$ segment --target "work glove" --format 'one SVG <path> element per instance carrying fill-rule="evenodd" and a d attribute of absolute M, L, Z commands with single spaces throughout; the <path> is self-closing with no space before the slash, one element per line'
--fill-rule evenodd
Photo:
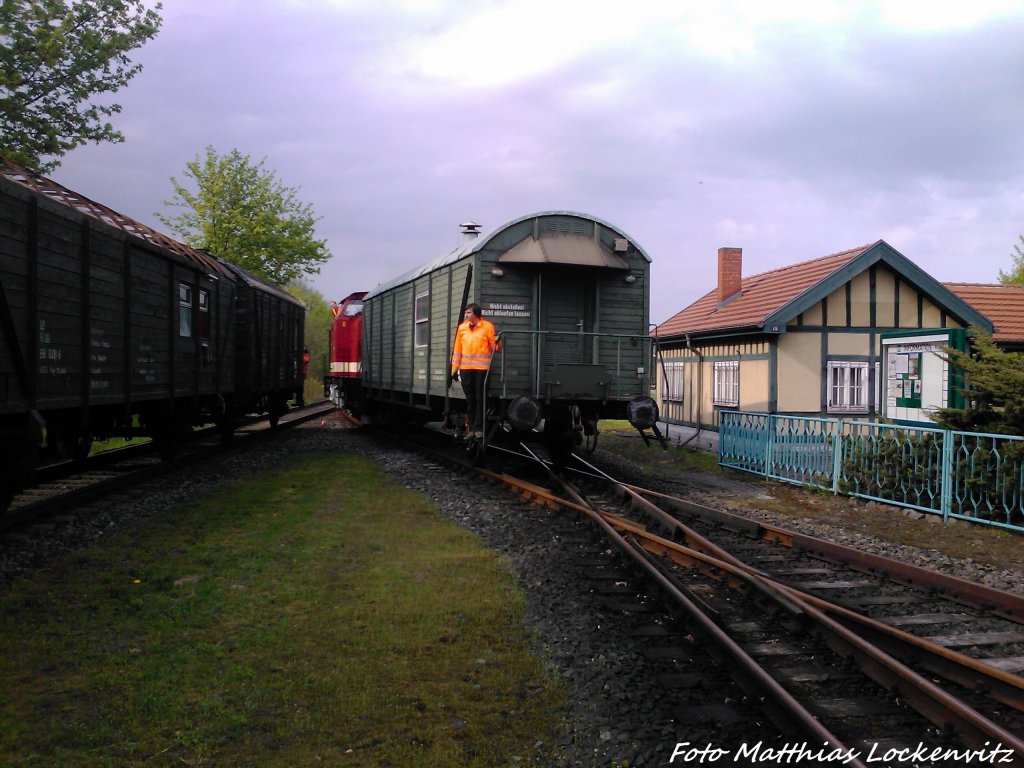
<path fill-rule="evenodd" d="M 459 381 L 459 371 L 455 371 L 451 373 L 450 378 L 450 382 L 454 383 Z"/>

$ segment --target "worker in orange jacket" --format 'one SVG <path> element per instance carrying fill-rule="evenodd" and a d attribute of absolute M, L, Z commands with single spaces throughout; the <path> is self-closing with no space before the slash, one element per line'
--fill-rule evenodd
<path fill-rule="evenodd" d="M 479 305 L 474 303 L 466 307 L 463 322 L 459 324 L 456 332 L 451 364 L 451 381 L 460 380 L 466 399 L 469 424 L 469 437 L 482 438 L 484 388 L 487 374 L 497 343 L 494 326 L 482 317 L 482 311 Z"/>

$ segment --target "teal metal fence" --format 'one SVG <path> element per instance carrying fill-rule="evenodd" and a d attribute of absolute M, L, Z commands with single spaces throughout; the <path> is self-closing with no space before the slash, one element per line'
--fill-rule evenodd
<path fill-rule="evenodd" d="M 777 479 L 906 507 L 929 513 L 1003 527 L 1024 532 L 1024 438 L 1019 437 L 877 423 L 735 411 L 722 412 L 719 427 L 719 464 Z"/>

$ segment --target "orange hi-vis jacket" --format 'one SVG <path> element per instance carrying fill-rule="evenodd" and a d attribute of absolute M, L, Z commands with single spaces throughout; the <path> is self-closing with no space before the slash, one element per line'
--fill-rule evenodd
<path fill-rule="evenodd" d="M 491 358 L 496 347 L 496 339 L 494 326 L 485 319 L 481 318 L 471 327 L 468 321 L 463 322 L 457 327 L 451 363 L 452 373 L 460 369 L 467 370 L 486 370 L 490 367 Z"/>

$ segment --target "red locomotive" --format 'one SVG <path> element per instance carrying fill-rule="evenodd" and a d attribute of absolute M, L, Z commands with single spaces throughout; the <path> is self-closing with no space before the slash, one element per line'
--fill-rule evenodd
<path fill-rule="evenodd" d="M 345 407 L 353 401 L 358 402 L 356 390 L 359 386 L 362 354 L 363 299 L 367 292 L 354 292 L 340 302 L 331 302 L 332 319 L 329 335 L 330 369 L 325 381 L 325 394 L 340 407 Z"/>

